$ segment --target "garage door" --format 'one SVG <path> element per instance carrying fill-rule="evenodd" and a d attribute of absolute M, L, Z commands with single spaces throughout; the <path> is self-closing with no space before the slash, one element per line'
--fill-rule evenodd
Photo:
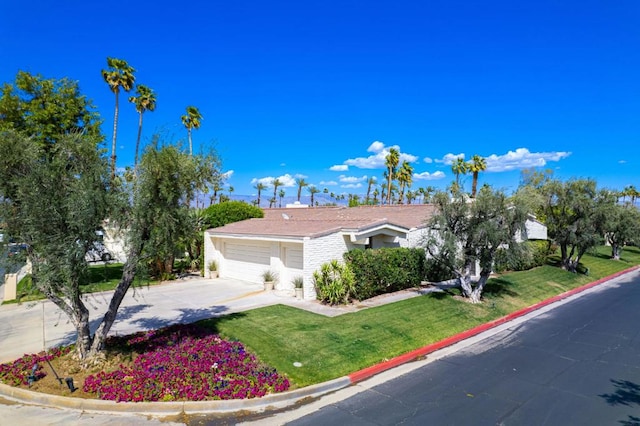
<path fill-rule="evenodd" d="M 263 271 L 269 268 L 270 262 L 270 243 L 246 242 L 225 242 L 224 247 L 223 255 L 225 259 L 224 276 L 226 277 L 255 282 L 262 282 L 261 276 Z"/>

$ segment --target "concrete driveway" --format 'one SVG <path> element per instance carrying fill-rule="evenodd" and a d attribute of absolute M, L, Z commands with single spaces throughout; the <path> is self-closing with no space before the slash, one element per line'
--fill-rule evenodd
<path fill-rule="evenodd" d="M 197 277 L 189 277 L 159 285 L 131 288 L 122 302 L 116 321 L 111 330 L 111 334 L 128 334 L 142 330 L 153 329 L 175 323 L 188 323 L 202 319 L 279 303 L 291 297 L 264 292 L 262 285 L 227 279 L 208 279 Z M 26 353 L 36 353 L 46 348 L 75 342 L 76 336 L 75 329 L 65 314 L 51 302 L 47 300 L 17 304 L 0 305 L 0 363 L 11 361 L 20 357 Z M 90 311 L 91 327 L 93 332 L 97 328 L 108 306 L 112 292 L 85 294 L 85 303 Z"/>

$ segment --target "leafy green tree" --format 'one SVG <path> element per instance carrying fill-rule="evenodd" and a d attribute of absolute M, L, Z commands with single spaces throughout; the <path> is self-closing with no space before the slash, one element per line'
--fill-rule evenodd
<path fill-rule="evenodd" d="M 156 96 L 152 89 L 144 85 L 139 84 L 136 88 L 137 96 L 132 96 L 129 98 L 129 102 L 134 103 L 136 111 L 139 113 L 139 123 L 135 151 L 134 166 L 137 166 L 138 161 L 139 147 L 141 138 L 143 122 L 143 115 L 145 111 L 154 111 L 156 107 Z"/>
<path fill-rule="evenodd" d="M 90 355 L 94 355 L 103 349 L 104 342 L 116 318 L 118 309 L 127 291 L 133 282 L 138 271 L 145 267 L 152 267 L 152 273 L 159 274 L 165 273 L 171 268 L 178 243 L 193 231 L 193 222 L 190 217 L 190 209 L 185 203 L 185 199 L 192 199 L 196 188 L 204 184 L 198 181 L 208 175 L 201 170 L 203 164 L 213 168 L 211 158 L 200 156 L 193 157 L 183 153 L 181 147 L 162 142 L 161 136 L 156 135 L 143 152 L 139 165 L 137 179 L 131 193 L 122 193 L 118 205 L 120 214 L 112 216 L 126 233 L 127 260 L 123 267 L 123 275 L 115 290 L 107 311 L 94 335 Z"/>
<path fill-rule="evenodd" d="M 97 239 L 96 231 L 107 216 L 110 199 L 107 189 L 108 181 L 108 166 L 99 153 L 92 138 L 78 134 L 70 134 L 59 137 L 54 144 L 44 146 L 39 141 L 11 131 L 2 131 L 0 137 L 0 214 L 4 219 L 6 236 L 27 245 L 27 257 L 32 266 L 32 281 L 41 292 L 67 315 L 77 331 L 77 347 L 80 357 L 86 357 L 92 342 L 89 324 L 89 312 L 83 301 L 80 284 L 89 271 L 84 254 Z"/>
<path fill-rule="evenodd" d="M 397 179 L 400 186 L 400 191 L 398 199 L 398 203 L 402 204 L 403 202 L 405 191 L 408 187 L 410 187 L 413 181 L 413 168 L 408 161 L 403 161 L 397 173 Z"/>
<path fill-rule="evenodd" d="M 487 167 L 486 160 L 478 155 L 474 155 L 470 161 L 467 166 L 468 171 L 472 172 L 473 179 L 472 184 L 472 189 L 471 198 L 475 198 L 477 190 L 478 176 L 480 171 L 485 171 Z"/>
<path fill-rule="evenodd" d="M 264 184 L 260 182 L 258 182 L 254 187 L 257 191 L 257 201 L 256 205 L 259 207 L 260 207 L 261 199 L 261 192 L 266 189 L 267 189 L 267 186 Z"/>
<path fill-rule="evenodd" d="M 214 228 L 223 226 L 227 224 L 253 218 L 260 218 L 264 217 L 264 213 L 262 209 L 242 201 L 229 201 L 227 202 L 213 205 L 204 210 L 203 214 L 205 218 L 205 226 L 208 228 Z"/>
<path fill-rule="evenodd" d="M 315 194 L 319 193 L 320 191 L 318 188 L 313 185 L 310 185 L 306 188 L 308 188 L 308 192 L 310 193 L 310 206 L 314 207 L 314 198 Z"/>
<path fill-rule="evenodd" d="M 194 106 L 188 106 L 186 109 L 186 114 L 180 117 L 183 125 L 184 125 L 188 132 L 189 153 L 193 156 L 192 131 L 194 129 L 199 129 L 203 118 L 199 110 Z"/>
<path fill-rule="evenodd" d="M 375 186 L 378 180 L 374 177 L 370 177 L 367 182 L 367 190 L 365 198 L 365 204 L 370 204 L 371 188 Z"/>
<path fill-rule="evenodd" d="M 125 60 L 109 57 L 108 56 L 107 61 L 108 68 L 102 70 L 102 76 L 115 96 L 114 120 L 112 142 L 111 167 L 111 179 L 115 179 L 116 169 L 116 150 L 117 130 L 119 110 L 119 94 L 121 89 L 128 93 L 133 88 L 135 80 L 134 74 L 135 70 Z"/>
<path fill-rule="evenodd" d="M 297 201 L 300 202 L 302 190 L 302 188 L 306 187 L 309 185 L 305 180 L 304 178 L 296 178 L 297 192 Z"/>
<path fill-rule="evenodd" d="M 590 249 L 601 242 L 607 217 L 607 211 L 613 202 L 611 192 L 604 190 L 598 190 L 595 180 L 590 179 L 572 179 L 565 182 L 557 180 L 550 180 L 543 184 L 539 190 L 543 201 L 540 208 L 548 230 L 549 237 L 560 247 L 562 268 L 572 272 L 576 272 L 582 256 Z"/>
<path fill-rule="evenodd" d="M 466 174 L 468 171 L 468 165 L 462 157 L 458 157 L 452 164 L 451 168 L 456 177 L 456 182 L 455 180 L 456 187 L 459 191 L 461 189 L 459 180 L 460 176 Z"/>
<path fill-rule="evenodd" d="M 434 202 L 437 207 L 437 212 L 429 221 L 430 234 L 425 238 L 425 248 L 432 258 L 442 267 L 450 272 L 457 280 L 463 295 L 473 303 L 480 303 L 483 290 L 492 270 L 492 266 L 498 250 L 505 247 L 509 250 L 518 251 L 522 247 L 517 241 L 518 236 L 526 232 L 525 225 L 527 217 L 527 207 L 518 197 L 510 198 L 500 191 L 494 191 L 487 186 L 481 189 L 475 202 L 469 203 L 460 191 L 453 198 L 444 192 L 437 193 L 434 198 Z M 480 267 L 480 277 L 477 283 L 472 283 L 472 271 L 477 261 Z"/>
<path fill-rule="evenodd" d="M 77 134 L 82 133 L 96 145 L 103 142 L 104 138 L 100 130 L 101 119 L 92 102 L 81 94 L 78 83 L 67 78 L 59 79 L 46 79 L 40 75 L 33 75 L 27 72 L 19 71 L 13 83 L 4 83 L 0 89 L 0 131 L 13 130 L 33 139 L 43 146 L 48 146 L 53 144 L 64 135 Z"/>
<path fill-rule="evenodd" d="M 273 187 L 273 196 L 271 200 L 270 201 L 270 208 L 275 206 L 277 197 L 277 190 L 282 184 L 282 183 L 278 178 L 274 178 L 271 183 Z"/>
<path fill-rule="evenodd" d="M 631 242 L 636 243 L 640 242 L 640 212 L 637 208 L 627 205 L 623 206 L 613 202 L 610 206 L 610 211 L 606 212 L 605 236 L 612 250 L 611 258 L 615 260 L 620 260 L 622 251 L 625 245 Z"/>
<path fill-rule="evenodd" d="M 385 164 L 387 168 L 386 172 L 387 188 L 386 197 L 386 203 L 391 205 L 392 183 L 396 178 L 396 170 L 399 163 L 400 155 L 399 151 L 395 148 L 390 148 L 389 152 L 385 159 Z"/>

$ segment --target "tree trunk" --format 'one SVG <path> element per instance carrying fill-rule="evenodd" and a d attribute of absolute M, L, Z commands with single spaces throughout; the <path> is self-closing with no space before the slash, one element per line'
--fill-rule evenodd
<path fill-rule="evenodd" d="M 612 250 L 612 254 L 611 256 L 613 260 L 620 260 L 620 254 L 621 250 L 620 249 L 620 245 L 615 243 L 613 243 L 611 244 Z"/>
<path fill-rule="evenodd" d="M 458 281 L 463 294 L 463 297 L 467 298 L 471 298 L 473 292 L 473 288 L 471 282 L 471 273 L 470 275 L 471 267 L 471 263 L 467 262 L 458 277 Z"/>
<path fill-rule="evenodd" d="M 470 303 L 480 303 L 481 301 L 483 289 L 487 282 L 490 275 L 491 271 L 486 269 L 482 269 L 479 280 L 470 297 Z"/>
<path fill-rule="evenodd" d="M 112 144 L 111 167 L 111 180 L 115 179 L 116 171 L 116 150 L 117 128 L 118 116 L 119 110 L 118 106 L 119 98 L 119 92 L 117 89 L 115 92 L 115 101 L 114 120 L 112 140 Z"/>
<path fill-rule="evenodd" d="M 135 277 L 136 267 L 139 255 L 138 253 L 132 250 L 129 254 L 126 265 L 124 265 L 122 278 L 118 284 L 111 299 L 108 309 L 103 318 L 103 319 L 95 333 L 88 355 L 89 358 L 93 358 L 104 349 L 104 343 L 111 328 L 116 318 L 117 312 L 124 297 Z"/>

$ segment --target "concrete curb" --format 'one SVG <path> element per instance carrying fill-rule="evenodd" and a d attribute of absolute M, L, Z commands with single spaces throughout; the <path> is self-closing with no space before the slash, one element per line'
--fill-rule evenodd
<path fill-rule="evenodd" d="M 262 412 L 268 409 L 287 407 L 303 401 L 324 395 L 352 385 L 385 371 L 420 358 L 441 349 L 462 341 L 544 307 L 626 274 L 640 269 L 640 266 L 635 266 L 545 300 L 487 323 L 478 326 L 437 342 L 412 351 L 389 360 L 330 381 L 290 391 L 252 399 L 220 401 L 145 402 L 130 403 L 68 397 L 46 394 L 15 387 L 0 383 L 0 396 L 19 403 L 99 413 L 109 413 L 169 416 L 183 414 L 226 413 L 242 411 Z"/>

